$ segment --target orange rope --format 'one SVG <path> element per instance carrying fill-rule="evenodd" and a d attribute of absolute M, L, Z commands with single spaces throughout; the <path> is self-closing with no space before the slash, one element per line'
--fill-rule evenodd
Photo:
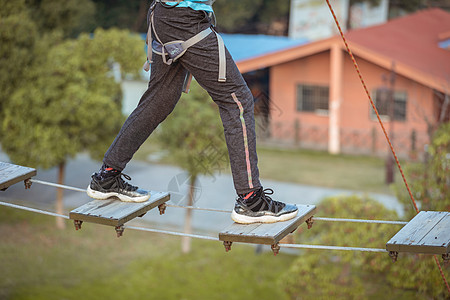
<path fill-rule="evenodd" d="M 347 42 L 334 11 L 330 4 L 329 0 L 326 0 L 337 26 L 344 43 L 349 54 L 352 60 L 358 75 L 360 79 L 366 93 L 370 101 L 372 107 L 375 112 L 378 119 L 380 125 L 386 138 L 396 162 L 399 170 L 402 176 L 404 182 L 417 213 L 419 212 L 419 210 L 415 200 L 410 189 L 399 161 L 390 139 L 386 131 L 377 109 L 369 92 L 361 73 L 358 65 L 352 52 L 349 47 Z"/>
<path fill-rule="evenodd" d="M 436 255 L 433 255 L 436 263 L 439 269 L 441 276 L 443 279 L 449 293 L 450 295 L 450 287 L 445 277 L 445 274 L 444 274 L 438 259 Z"/>
<path fill-rule="evenodd" d="M 415 209 L 417 214 L 420 211 L 413 196 L 410 188 L 408 184 L 402 168 L 392 144 L 390 139 L 386 131 L 377 109 L 370 94 L 360 71 L 359 67 L 353 54 L 349 47 L 346 39 L 340 25 L 335 13 L 329 1 L 330 0 L 326 0 L 328 6 L 332 14 L 336 24 L 346 48 L 346 49 L 352 60 L 357 73 L 359 77 L 365 91 L 370 101 L 370 103 L 376 115 L 380 125 L 388 143 L 402 177 L 406 187 Z M 437 258 L 435 254 L 434 257 L 440 271 L 442 277 L 450 295 L 450 287 L 447 281 Z"/>

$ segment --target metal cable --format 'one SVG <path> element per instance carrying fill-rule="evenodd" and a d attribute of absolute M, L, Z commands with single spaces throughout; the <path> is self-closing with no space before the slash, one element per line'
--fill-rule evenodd
<path fill-rule="evenodd" d="M 377 248 L 366 248 L 354 247 L 334 246 L 315 245 L 295 244 L 280 244 L 281 247 L 288 248 L 300 248 L 311 249 L 330 250 L 334 250 L 355 251 L 374 252 L 378 252 L 387 253 L 389 252 L 385 249 Z"/>
<path fill-rule="evenodd" d="M 124 228 L 127 228 L 135 230 L 150 232 L 176 236 L 188 237 L 207 240 L 219 241 L 219 239 L 215 237 L 199 235 L 195 234 L 190 234 L 178 232 L 154 229 L 142 227 L 130 226 L 124 226 Z"/>
<path fill-rule="evenodd" d="M 18 209 L 24 210 L 28 211 L 42 214 L 47 215 L 58 217 L 63 217 L 61 218 L 69 219 L 69 217 L 65 215 L 58 214 L 53 212 L 46 211 L 38 209 L 30 208 L 31 207 L 22 206 L 4 202 L 0 202 L 0 205 Z"/>
<path fill-rule="evenodd" d="M 335 218 L 317 217 L 313 217 L 314 222 L 315 221 L 342 222 L 367 223 L 389 224 L 396 225 L 404 225 L 408 223 L 403 221 L 394 221 L 376 220 L 354 219 Z M 173 204 L 165 204 L 169 207 L 186 209 L 206 211 L 227 213 L 231 213 L 231 210 L 218 209 L 212 208 L 206 208 L 191 206 L 185 206 Z M 78 188 L 65 185 L 58 184 L 34 179 L 30 179 L 31 182 L 50 186 L 55 187 L 86 193 L 85 189 Z"/>
<path fill-rule="evenodd" d="M 206 208 L 190 206 L 184 206 L 171 204 L 167 204 L 166 203 L 167 207 L 179 208 L 195 210 L 208 211 L 217 212 L 230 213 L 233 211 L 229 210 L 225 210 L 212 208 Z"/>
<path fill-rule="evenodd" d="M 355 219 L 335 218 L 317 217 L 313 217 L 313 221 L 319 220 L 317 221 L 337 222 L 345 222 L 364 223 L 371 223 L 382 224 L 401 225 L 405 225 L 409 222 L 399 221 L 393 221 L 377 220 L 373 220 Z"/>
<path fill-rule="evenodd" d="M 30 180 L 32 183 L 36 183 L 45 185 L 70 190 L 86 193 L 86 189 L 83 189 L 69 186 L 65 185 L 57 184 L 44 181 L 34 179 L 30 179 Z"/>
<path fill-rule="evenodd" d="M 279 244 L 280 247 L 289 248 L 296 248 L 330 250 L 362 251 L 369 252 L 388 252 L 384 249 L 370 248 L 346 247 L 335 246 L 317 245 L 293 244 Z M 221 241 L 215 237 L 193 234 L 154 229 L 142 227 L 132 226 L 124 226 L 124 228 L 141 231 L 157 233 L 169 235 L 185 237 L 189 237 L 199 239 L 217 241 Z M 69 219 L 68 216 L 46 211 L 13 204 L 0 201 L 0 205 L 14 208 L 47 215 Z"/>

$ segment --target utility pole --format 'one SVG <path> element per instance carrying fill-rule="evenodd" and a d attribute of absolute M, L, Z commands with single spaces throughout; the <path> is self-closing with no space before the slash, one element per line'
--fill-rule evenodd
<path fill-rule="evenodd" d="M 394 127 L 395 105 L 395 83 L 396 79 L 395 66 L 395 61 L 392 61 L 392 64 L 389 78 L 388 79 L 389 83 L 388 94 L 388 105 L 389 127 L 389 136 L 391 140 L 391 143 L 394 143 L 395 134 L 394 133 Z M 386 184 L 390 184 L 394 182 L 394 171 L 393 173 L 394 161 L 393 155 L 389 147 L 387 154 L 386 161 L 385 167 L 386 165 Z"/>

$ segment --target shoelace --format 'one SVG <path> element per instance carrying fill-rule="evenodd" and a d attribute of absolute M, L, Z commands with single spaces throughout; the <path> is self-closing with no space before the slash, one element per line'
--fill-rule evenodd
<path fill-rule="evenodd" d="M 284 208 L 284 203 L 273 200 L 269 195 L 275 194 L 273 190 L 269 188 L 265 188 L 262 192 L 260 196 L 254 203 L 250 205 L 246 204 L 247 208 L 251 210 L 252 210 L 259 206 L 264 208 L 267 207 L 267 210 L 272 211 L 272 208 L 274 208 L 273 212 L 277 213 L 282 209 Z M 265 205 L 261 206 L 261 202 L 259 201 L 263 201 Z"/>
<path fill-rule="evenodd" d="M 120 177 L 122 176 L 127 180 L 131 181 L 131 177 L 129 175 L 122 173 L 118 173 L 120 174 L 117 174 L 116 178 L 115 178 L 118 185 L 121 189 L 134 191 L 137 190 L 137 187 L 132 185 L 127 182 L 122 178 Z"/>
<path fill-rule="evenodd" d="M 268 210 L 272 211 L 272 206 L 275 206 L 276 209 L 275 212 L 276 213 L 284 207 L 284 204 L 281 202 L 273 200 L 269 195 L 273 195 L 274 193 L 273 189 L 269 188 L 265 188 L 267 189 L 264 189 L 262 194 L 261 197 L 268 207 Z M 280 207 L 281 205 L 281 209 Z"/>

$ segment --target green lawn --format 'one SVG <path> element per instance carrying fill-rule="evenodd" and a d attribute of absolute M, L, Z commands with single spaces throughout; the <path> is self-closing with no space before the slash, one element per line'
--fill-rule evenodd
<path fill-rule="evenodd" d="M 245 245 L 234 245 L 231 252 L 226 253 L 221 243 L 212 241 L 193 240 L 193 251 L 189 254 L 182 254 L 180 250 L 181 238 L 126 229 L 122 238 L 116 238 L 113 227 L 84 223 L 81 231 L 75 231 L 72 222 L 67 221 L 67 229 L 60 231 L 54 227 L 54 218 L 0 206 L 0 233 L 2 237 L 0 245 L 0 299 L 136 299 L 255 299 L 286 299 L 278 280 L 281 273 L 288 268 L 294 257 L 282 253 L 275 258 L 270 251 L 256 256 L 253 247 Z"/>
<path fill-rule="evenodd" d="M 262 179 L 269 179 L 308 185 L 347 189 L 366 192 L 374 192 L 388 194 L 393 194 L 392 190 L 384 183 L 385 175 L 384 159 L 375 157 L 365 156 L 341 155 L 332 155 L 323 151 L 299 150 L 289 150 L 277 149 L 260 146 L 258 151 L 260 175 Z M 163 164 L 177 164 L 170 156 L 164 153 L 154 137 L 151 137 L 141 148 L 135 155 L 135 159 L 160 163 Z M 157 160 L 153 160 L 148 156 L 156 153 Z M 402 180 L 397 175 L 398 171 L 395 168 L 396 180 Z"/>
<path fill-rule="evenodd" d="M 113 227 L 84 223 L 81 231 L 76 231 L 68 220 L 66 230 L 56 230 L 54 218 L 20 210 L 0 206 L 0 233 L 2 237 L 0 245 L 0 299 L 31 299 L 35 300 L 78 299 L 221 299 L 289 299 L 284 292 L 283 274 L 292 267 L 292 263 L 298 256 L 282 250 L 278 256 L 274 257 L 271 251 L 257 254 L 252 246 L 235 243 L 231 252 L 226 253 L 221 243 L 213 241 L 193 240 L 193 251 L 189 254 L 182 254 L 180 250 L 180 238 L 164 235 L 126 229 L 123 237 L 116 239 Z M 387 299 L 421 299 L 414 296 L 414 292 L 397 290 L 389 287 L 379 275 L 370 275 L 370 280 L 364 281 L 365 299 L 379 299 L 380 295 Z M 305 294 L 299 299 L 309 299 L 313 296 Z M 322 250 L 317 250 L 315 256 L 323 254 Z M 353 296 L 349 295 L 344 299 L 357 299 Z M 336 267 L 331 264 L 328 271 Z M 313 279 L 309 284 L 316 285 Z"/>
<path fill-rule="evenodd" d="M 385 168 L 383 159 L 367 156 L 336 155 L 332 155 L 322 151 L 300 150 L 284 150 L 259 147 L 258 151 L 259 157 L 259 165 L 261 177 L 282 181 L 317 186 L 355 190 L 367 192 L 392 193 L 389 187 L 384 182 Z"/>

